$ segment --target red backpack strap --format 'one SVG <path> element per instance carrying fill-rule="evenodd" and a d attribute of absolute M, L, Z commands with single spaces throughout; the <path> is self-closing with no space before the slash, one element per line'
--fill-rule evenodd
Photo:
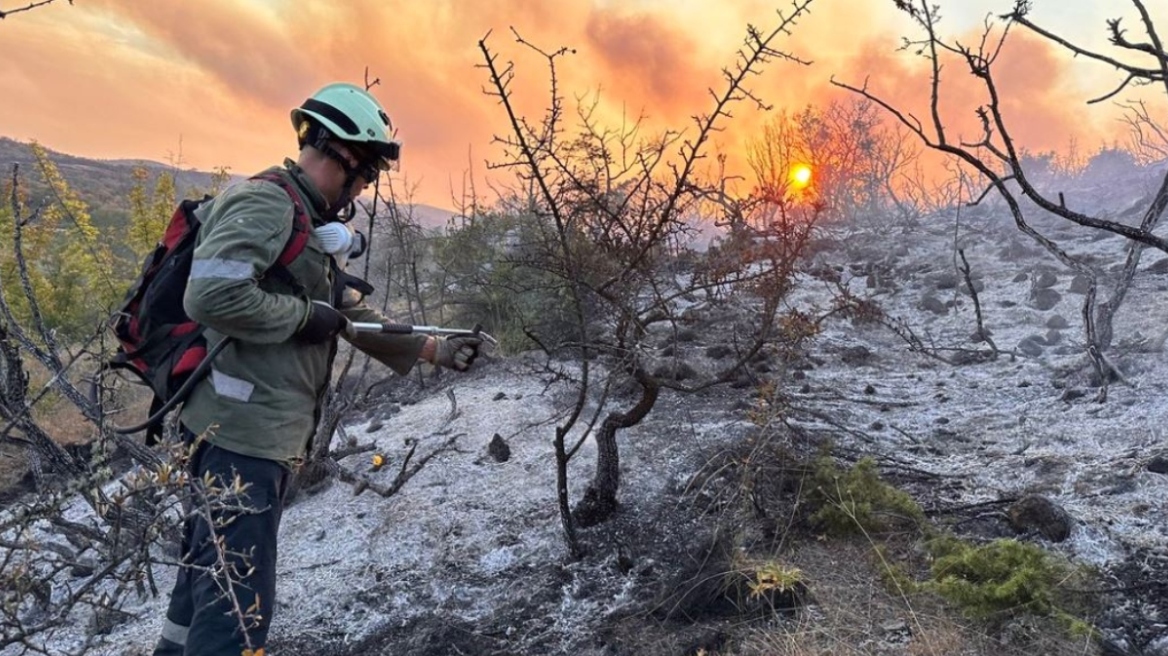
<path fill-rule="evenodd" d="M 305 249 L 311 229 L 311 220 L 300 196 L 288 180 L 276 172 L 267 171 L 251 177 L 251 179 L 271 182 L 281 187 L 293 202 L 294 208 L 293 228 L 288 240 L 276 264 L 286 267 Z"/>

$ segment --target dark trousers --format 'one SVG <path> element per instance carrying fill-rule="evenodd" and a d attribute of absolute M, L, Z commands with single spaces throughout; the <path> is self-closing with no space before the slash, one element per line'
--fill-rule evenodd
<path fill-rule="evenodd" d="M 192 459 L 190 470 L 195 480 L 203 480 L 208 472 L 214 477 L 216 487 L 233 489 L 236 475 L 248 487 L 237 496 L 229 495 L 223 500 L 232 507 L 212 511 L 213 523 L 207 524 L 205 510 L 198 509 L 187 521 L 182 545 L 183 561 L 171 596 L 165 624 L 153 656 L 238 656 L 246 649 L 259 650 L 265 645 L 275 603 L 277 544 L 277 535 L 290 474 L 285 467 L 274 461 L 245 456 L 202 442 Z M 224 560 L 228 565 L 230 576 L 220 574 Z M 226 549 L 216 549 L 214 544 L 217 537 Z"/>

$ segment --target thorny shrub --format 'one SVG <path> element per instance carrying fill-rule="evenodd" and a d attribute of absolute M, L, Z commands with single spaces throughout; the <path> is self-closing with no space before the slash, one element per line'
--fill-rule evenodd
<path fill-rule="evenodd" d="M 153 568 L 161 564 L 174 564 L 163 545 L 181 535 L 184 521 L 195 514 L 213 519 L 212 532 L 230 521 L 234 514 L 251 511 L 247 486 L 239 480 L 191 480 L 186 467 L 198 444 L 172 444 L 165 459 L 155 467 L 136 466 L 126 471 L 99 447 L 88 464 L 89 474 L 62 484 L 57 489 L 18 501 L 0 513 L 0 649 L 13 645 L 45 653 L 57 633 L 83 621 L 88 628 L 86 639 L 91 643 L 130 617 L 122 608 L 131 596 L 158 595 Z M 218 561 L 210 566 L 224 595 L 234 596 L 234 585 L 247 573 L 247 556 L 218 549 Z M 255 621 L 250 599 L 235 599 L 238 621 L 246 625 Z"/>

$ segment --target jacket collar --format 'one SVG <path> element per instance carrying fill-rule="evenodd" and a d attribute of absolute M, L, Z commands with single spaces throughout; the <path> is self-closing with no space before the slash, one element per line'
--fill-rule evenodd
<path fill-rule="evenodd" d="M 286 172 L 315 212 L 314 219 L 320 220 L 328 208 L 328 204 L 322 193 L 299 165 L 293 160 L 289 158 L 284 160 L 284 167 Z"/>

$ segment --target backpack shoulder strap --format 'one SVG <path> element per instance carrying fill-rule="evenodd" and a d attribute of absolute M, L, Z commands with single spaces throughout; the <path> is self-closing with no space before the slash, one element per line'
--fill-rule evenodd
<path fill-rule="evenodd" d="M 267 171 L 251 177 L 255 180 L 261 180 L 273 183 L 282 188 L 291 200 L 294 206 L 293 228 L 288 240 L 277 261 L 278 265 L 286 267 L 301 254 L 307 243 L 311 229 L 311 219 L 298 193 L 284 177 L 272 171 Z"/>
<path fill-rule="evenodd" d="M 296 295 L 301 295 L 305 291 L 303 286 L 287 268 L 303 251 L 306 246 L 311 229 L 311 219 L 298 193 L 287 179 L 273 171 L 265 171 L 250 178 L 274 183 L 284 190 L 294 205 L 294 211 L 292 231 L 281 253 L 276 262 L 269 271 L 276 277 L 291 287 Z"/>

